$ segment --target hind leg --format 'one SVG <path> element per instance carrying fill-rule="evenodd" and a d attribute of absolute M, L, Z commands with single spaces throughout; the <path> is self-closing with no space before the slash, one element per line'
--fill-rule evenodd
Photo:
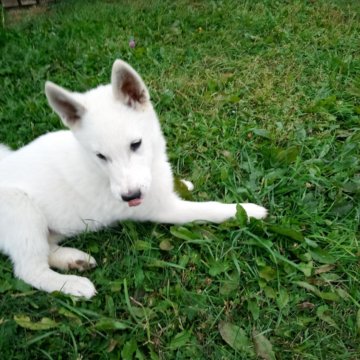
<path fill-rule="evenodd" d="M 93 268 L 97 265 L 95 259 L 90 255 L 82 251 L 78 250 L 74 248 L 66 247 L 61 247 L 57 245 L 63 238 L 63 236 L 50 231 L 48 238 L 49 245 L 50 249 L 49 253 L 48 260 L 50 266 L 62 270 L 71 270 L 76 269 L 80 271 L 87 270 Z"/>
<path fill-rule="evenodd" d="M 63 270 L 69 270 L 76 269 L 82 271 L 90 269 L 96 267 L 96 261 L 93 257 L 86 253 L 77 249 L 68 247 L 61 247 L 54 244 L 50 244 L 50 250 L 48 258 L 50 266 Z"/>
<path fill-rule="evenodd" d="M 48 258 L 50 250 L 48 239 L 48 231 L 46 219 L 40 211 L 32 202 L 30 198 L 23 192 L 16 189 L 0 188 L 0 249 L 11 258 L 14 265 L 14 272 L 16 276 L 34 287 L 48 292 L 59 291 L 64 293 L 87 298 L 91 298 L 96 292 L 94 286 L 87 278 L 71 275 L 65 275 L 57 273 L 49 268 Z"/>
<path fill-rule="evenodd" d="M 48 236 L 48 240 L 50 248 L 48 260 L 50 266 L 61 270 L 71 270 L 76 269 L 80 271 L 87 270 L 93 268 L 97 265 L 96 261 L 93 257 L 86 253 L 77 249 L 68 247 L 61 247 L 57 245 L 63 238 L 63 236 L 50 231 Z"/>

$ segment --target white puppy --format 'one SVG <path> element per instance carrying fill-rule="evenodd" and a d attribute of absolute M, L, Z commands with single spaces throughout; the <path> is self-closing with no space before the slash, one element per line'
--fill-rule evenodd
<path fill-rule="evenodd" d="M 216 202 L 193 202 L 181 200 L 174 191 L 172 171 L 167 158 L 165 141 L 155 112 L 149 98 L 149 93 L 140 76 L 125 62 L 118 60 L 113 64 L 111 84 L 98 87 L 85 93 L 70 92 L 50 82 L 46 83 L 45 90 L 49 103 L 70 130 L 53 132 L 42 136 L 17 151 L 12 152 L 4 146 L 0 145 L 0 250 L 9 256 L 13 262 L 15 275 L 36 288 L 49 292 L 56 291 L 89 298 L 96 293 L 95 287 L 87 278 L 57 273 L 50 268 L 69 269 L 83 269 L 95 266 L 96 262 L 91 256 L 79 250 L 57 246 L 60 240 L 83 231 L 93 231 L 117 221 L 127 219 L 179 224 L 199 220 L 220 223 L 236 215 L 236 204 L 224 204 Z M 253 204 L 241 204 L 249 216 L 259 219 L 266 217 L 266 208 Z"/>

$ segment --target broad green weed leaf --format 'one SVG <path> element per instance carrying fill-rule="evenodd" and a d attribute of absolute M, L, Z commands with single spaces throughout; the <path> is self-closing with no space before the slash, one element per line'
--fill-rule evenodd
<path fill-rule="evenodd" d="M 132 311 L 135 315 L 136 317 L 140 318 L 149 317 L 151 314 L 151 310 L 149 308 L 145 307 L 132 306 Z"/>
<path fill-rule="evenodd" d="M 326 156 L 329 152 L 331 148 L 329 144 L 324 144 L 319 155 L 318 156 L 319 160 L 320 159 Z"/>
<path fill-rule="evenodd" d="M 152 348 L 150 348 L 150 359 L 153 360 L 160 360 L 159 356 L 158 356 Z"/>
<path fill-rule="evenodd" d="M 4 293 L 12 289 L 12 285 L 10 281 L 6 280 L 3 280 L 0 284 L 0 293 Z"/>
<path fill-rule="evenodd" d="M 280 310 L 286 307 L 289 301 L 289 297 L 288 293 L 285 288 L 281 288 L 279 291 L 279 293 L 276 299 L 277 304 Z"/>
<path fill-rule="evenodd" d="M 285 169 L 278 168 L 278 169 L 272 171 L 266 174 L 265 173 L 264 179 L 266 180 L 266 184 L 269 185 L 273 184 L 274 183 L 283 177 L 285 173 Z"/>
<path fill-rule="evenodd" d="M 229 177 L 228 170 L 229 172 L 228 166 L 225 166 L 221 168 L 220 177 L 220 178 L 222 182 L 226 181 Z"/>
<path fill-rule="evenodd" d="M 187 241 L 197 240 L 199 239 L 199 235 L 190 231 L 188 228 L 180 226 L 173 226 L 170 228 L 170 232 L 174 237 Z"/>
<path fill-rule="evenodd" d="M 339 301 L 340 299 L 339 295 L 337 293 L 333 292 L 322 292 L 319 290 L 314 286 L 308 283 L 301 281 L 300 281 L 293 282 L 301 287 L 302 287 L 310 291 L 319 297 L 325 300 L 334 301 Z"/>
<path fill-rule="evenodd" d="M 139 347 L 136 351 L 135 355 L 135 359 L 140 360 L 145 360 L 145 358 L 143 354 L 140 350 Z"/>
<path fill-rule="evenodd" d="M 319 100 L 304 110 L 306 111 L 304 112 L 314 113 L 318 113 L 329 112 L 333 111 L 336 105 L 337 100 L 336 96 L 332 95 L 325 98 Z"/>
<path fill-rule="evenodd" d="M 312 317 L 306 316 L 298 316 L 296 322 L 300 325 L 304 327 L 308 327 L 310 323 L 318 322 L 318 320 L 316 316 L 310 316 Z"/>
<path fill-rule="evenodd" d="M 189 255 L 185 254 L 181 256 L 178 262 L 178 265 L 182 267 L 183 268 L 185 268 L 187 265 L 190 259 Z"/>
<path fill-rule="evenodd" d="M 72 322 L 77 324 L 80 325 L 82 324 L 82 322 L 81 320 L 77 315 L 70 311 L 62 307 L 58 310 L 58 313 L 70 319 L 71 319 Z"/>
<path fill-rule="evenodd" d="M 254 320 L 257 320 L 259 317 L 260 310 L 258 304 L 256 300 L 248 300 L 247 303 L 247 307 L 248 309 L 251 313 Z"/>
<path fill-rule="evenodd" d="M 259 333 L 255 330 L 253 330 L 253 339 L 255 350 L 257 356 L 264 360 L 276 360 L 275 355 L 275 354 L 272 349 L 272 345 L 270 342 L 263 334 Z"/>
<path fill-rule="evenodd" d="M 246 212 L 243 207 L 239 204 L 237 204 L 236 209 L 236 219 L 240 227 L 246 227 L 248 222 L 248 217 Z"/>
<path fill-rule="evenodd" d="M 229 269 L 229 264 L 225 262 L 222 262 L 218 260 L 215 260 L 210 263 L 209 274 L 212 276 L 216 276 L 224 272 Z"/>
<path fill-rule="evenodd" d="M 88 247 L 88 249 L 91 253 L 95 254 L 99 253 L 100 249 L 99 244 L 93 241 L 91 241 Z"/>
<path fill-rule="evenodd" d="M 133 337 L 132 339 L 126 342 L 121 352 L 121 359 L 126 360 L 132 360 L 133 358 L 133 356 L 137 349 L 138 349 L 136 340 Z"/>
<path fill-rule="evenodd" d="M 312 275 L 313 269 L 313 264 L 311 260 L 310 262 L 306 263 L 301 262 L 303 263 L 298 264 L 298 269 L 301 270 L 306 277 L 310 277 Z"/>
<path fill-rule="evenodd" d="M 270 281 L 276 278 L 276 271 L 272 268 L 269 266 L 265 266 L 259 270 L 259 276 L 267 281 Z"/>
<path fill-rule="evenodd" d="M 227 102 L 234 103 L 238 103 L 240 101 L 240 97 L 237 95 L 231 95 L 233 96 L 229 96 L 226 100 Z"/>
<path fill-rule="evenodd" d="M 13 279 L 12 284 L 13 282 L 12 288 L 23 293 L 28 292 L 32 290 L 33 290 L 31 286 L 23 281 L 19 279 Z"/>
<path fill-rule="evenodd" d="M 265 258 L 257 257 L 255 259 L 256 264 L 260 267 L 262 267 L 266 266 L 266 263 L 264 259 Z"/>
<path fill-rule="evenodd" d="M 358 183 L 353 182 L 349 181 L 344 184 L 343 185 L 342 189 L 343 191 L 351 194 L 355 194 L 360 192 L 360 184 Z"/>
<path fill-rule="evenodd" d="M 110 283 L 110 288 L 111 292 L 119 292 L 121 289 L 123 285 L 123 282 L 119 280 L 118 281 L 114 281 Z"/>
<path fill-rule="evenodd" d="M 309 262 L 312 261 L 312 258 L 310 253 L 308 252 L 304 252 L 306 253 L 297 253 L 297 257 L 301 260 L 305 262 Z M 294 248 L 294 252 L 296 253 L 296 251 Z"/>
<path fill-rule="evenodd" d="M 316 313 L 319 318 L 325 322 L 339 330 L 339 328 L 335 321 L 334 322 L 333 318 L 328 315 L 328 307 L 327 305 L 323 305 L 323 306 L 318 307 Z"/>
<path fill-rule="evenodd" d="M 145 54 L 146 50 L 144 47 L 136 47 L 134 50 L 134 56 L 139 59 L 143 58 Z"/>
<path fill-rule="evenodd" d="M 190 338 L 191 338 L 191 334 L 188 330 L 184 330 L 176 335 L 175 336 L 171 341 L 169 347 L 173 349 L 177 349 L 187 344 L 188 343 Z"/>
<path fill-rule="evenodd" d="M 271 139 L 272 138 L 271 135 L 270 131 L 269 131 L 265 129 L 261 129 L 255 128 L 250 130 L 256 135 L 267 139 Z"/>
<path fill-rule="evenodd" d="M 319 292 L 315 294 L 319 296 L 319 297 L 325 300 L 334 301 L 336 302 L 340 300 L 340 298 L 338 294 L 334 292 L 328 291 L 330 292 Z"/>
<path fill-rule="evenodd" d="M 310 250 L 312 257 L 315 261 L 326 264 L 334 264 L 336 261 L 336 259 L 326 251 L 318 248 Z"/>
<path fill-rule="evenodd" d="M 348 300 L 350 297 L 349 293 L 343 289 L 341 288 L 336 288 L 336 293 L 344 300 Z"/>
<path fill-rule="evenodd" d="M 164 251 L 168 251 L 172 250 L 174 246 L 173 246 L 169 240 L 165 239 L 166 240 L 162 240 L 159 245 L 159 248 Z"/>
<path fill-rule="evenodd" d="M 138 240 L 134 242 L 134 248 L 138 251 L 143 251 L 150 250 L 151 248 L 151 243 L 146 241 Z"/>
<path fill-rule="evenodd" d="M 239 275 L 238 274 L 231 276 L 231 279 L 223 282 L 219 290 L 220 294 L 226 296 L 227 296 L 236 291 L 239 287 Z"/>
<path fill-rule="evenodd" d="M 282 235 L 290 238 L 297 241 L 301 241 L 301 243 L 304 239 L 304 238 L 301 232 L 299 232 L 299 231 L 277 225 L 268 225 L 267 228 L 274 233 Z"/>
<path fill-rule="evenodd" d="M 116 317 L 115 316 L 116 312 L 115 307 L 115 305 L 113 297 L 110 295 L 106 295 L 105 298 L 105 310 L 109 317 L 110 318 Z"/>
<path fill-rule="evenodd" d="M 272 247 L 273 245 L 272 241 L 260 238 L 254 239 L 256 238 L 252 238 L 252 239 L 245 240 L 243 243 L 248 245 L 252 245 L 257 246 L 268 249 Z"/>
<path fill-rule="evenodd" d="M 300 153 L 300 151 L 299 147 L 295 146 L 279 151 L 276 157 L 276 161 L 280 163 L 281 164 L 288 165 L 296 161 L 296 160 Z"/>
<path fill-rule="evenodd" d="M 229 345 L 235 350 L 246 353 L 250 355 L 254 355 L 251 343 L 245 331 L 240 327 L 230 323 L 224 321 L 220 321 L 218 328 L 221 336 L 225 342 Z"/>
<path fill-rule="evenodd" d="M 135 283 L 136 287 L 140 287 L 143 283 L 145 278 L 145 276 L 144 272 L 142 268 L 138 268 L 134 271 L 134 275 Z"/>
<path fill-rule="evenodd" d="M 297 285 L 306 289 L 314 293 L 318 292 L 318 289 L 314 286 L 306 282 L 300 281 L 296 281 L 295 284 L 297 284 Z"/>
<path fill-rule="evenodd" d="M 42 318 L 39 322 L 32 322 L 30 318 L 31 317 L 20 315 L 15 315 L 14 318 L 15 322 L 20 326 L 24 328 L 37 331 L 40 330 L 46 330 L 59 326 L 59 324 L 53 320 L 46 317 Z"/>
<path fill-rule="evenodd" d="M 272 288 L 270 286 L 266 286 L 264 289 L 265 295 L 267 298 L 274 299 L 276 298 L 276 291 Z"/>
<path fill-rule="evenodd" d="M 338 274 L 334 273 L 322 273 L 321 272 L 320 277 L 327 282 L 335 282 L 339 281 L 340 277 L 341 278 Z"/>
<path fill-rule="evenodd" d="M 305 238 L 305 240 L 306 244 L 310 246 L 312 248 L 317 248 L 318 246 L 317 242 L 307 238 Z"/>
<path fill-rule="evenodd" d="M 349 214 L 349 212 L 353 209 L 354 205 L 353 203 L 344 199 L 345 200 L 340 201 L 334 205 L 330 212 L 331 215 L 340 217 Z"/>

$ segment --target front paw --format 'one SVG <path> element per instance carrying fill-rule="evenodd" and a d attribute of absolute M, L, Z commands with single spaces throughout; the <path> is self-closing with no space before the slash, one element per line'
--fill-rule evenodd
<path fill-rule="evenodd" d="M 59 282 L 58 280 L 58 288 L 57 290 L 63 293 L 78 297 L 82 297 L 88 299 L 92 298 L 97 293 L 95 288 L 93 284 L 88 278 L 71 275 L 64 275 Z"/>
<path fill-rule="evenodd" d="M 251 203 L 243 203 L 241 204 L 240 204 L 244 209 L 246 211 L 247 215 L 249 218 L 262 219 L 266 218 L 268 214 L 268 210 L 265 208 L 261 206 Z"/>

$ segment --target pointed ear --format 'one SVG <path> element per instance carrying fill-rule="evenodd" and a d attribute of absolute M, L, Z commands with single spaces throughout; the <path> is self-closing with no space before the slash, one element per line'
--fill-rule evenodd
<path fill-rule="evenodd" d="M 59 86 L 49 81 L 47 81 L 45 85 L 45 92 L 49 103 L 53 110 L 59 115 L 65 126 L 72 128 L 75 124 L 79 123 L 82 117 L 86 110 L 84 106 L 77 101 L 74 96 L 70 91 L 66 90 Z"/>
<path fill-rule="evenodd" d="M 124 104 L 135 109 L 140 109 L 148 103 L 150 99 L 149 93 L 143 81 L 139 75 L 130 65 L 125 62 L 121 60 L 116 60 L 113 65 L 112 70 L 111 82 L 112 84 L 113 94 L 116 99 L 120 101 Z"/>

